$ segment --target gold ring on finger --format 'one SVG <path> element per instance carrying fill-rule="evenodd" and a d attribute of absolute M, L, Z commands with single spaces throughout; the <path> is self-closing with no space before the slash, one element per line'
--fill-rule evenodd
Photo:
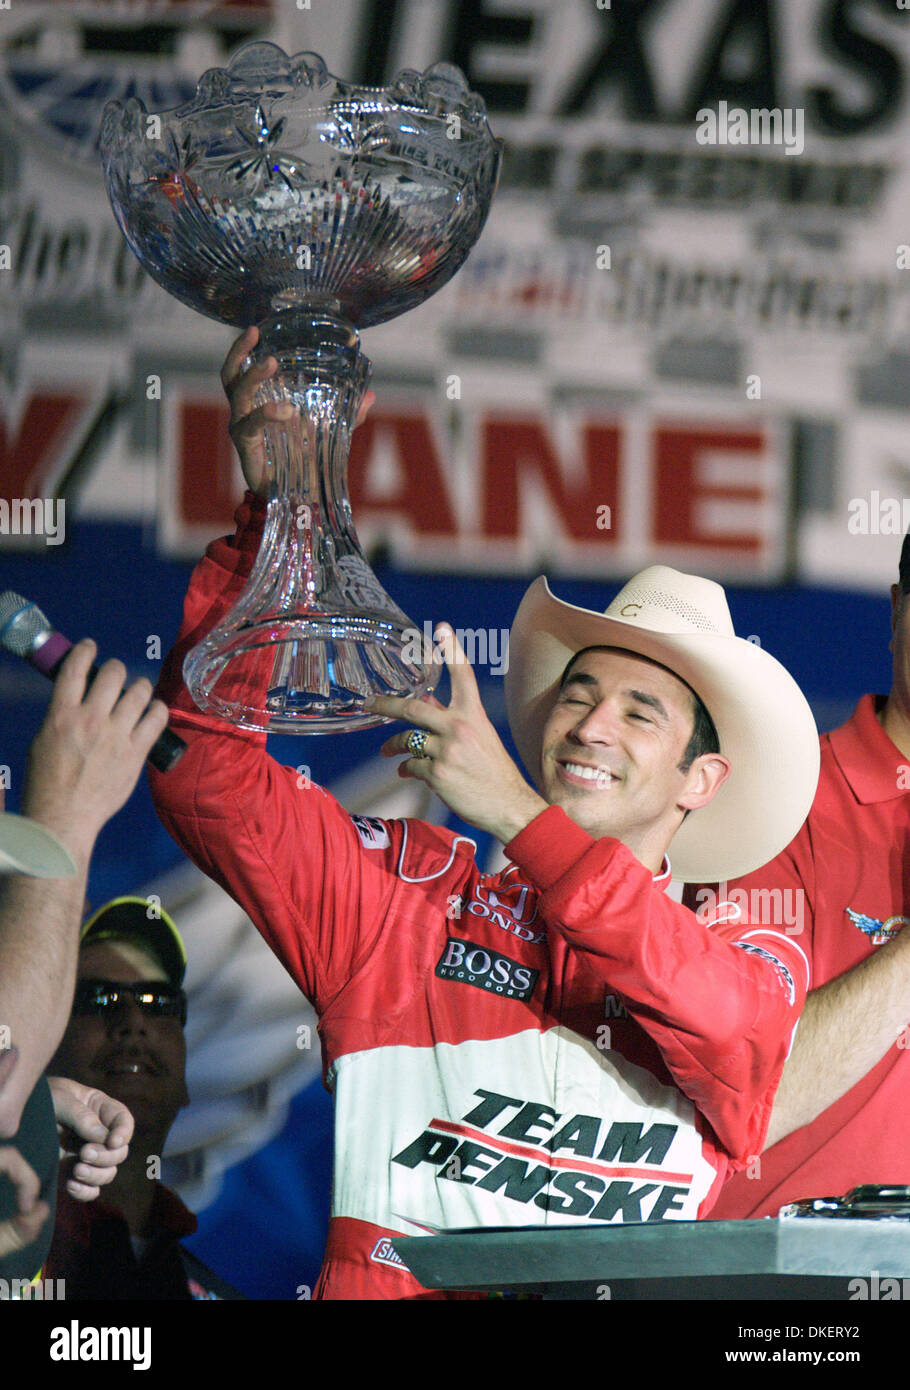
<path fill-rule="evenodd" d="M 420 759 L 424 759 L 430 756 L 425 750 L 429 735 L 426 730 L 418 729 L 414 729 L 410 731 L 405 743 L 406 748 L 414 758 Z"/>

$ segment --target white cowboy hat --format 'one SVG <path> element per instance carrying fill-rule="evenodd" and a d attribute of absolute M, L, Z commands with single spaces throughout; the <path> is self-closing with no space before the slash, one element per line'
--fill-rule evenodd
<path fill-rule="evenodd" d="M 18 873 L 45 878 L 72 877 L 76 872 L 76 866 L 69 852 L 51 831 L 28 817 L 0 811 L 0 873 Z"/>
<path fill-rule="evenodd" d="M 556 599 L 543 576 L 534 581 L 523 598 L 511 630 L 505 692 L 509 725 L 521 758 L 536 783 L 539 778 L 543 726 L 553 704 L 561 676 L 572 654 L 591 646 L 616 646 L 658 662 L 688 684 L 702 700 L 716 728 L 721 753 L 730 760 L 731 774 L 710 803 L 687 817 L 673 838 L 670 850 L 674 877 L 687 882 L 713 882 L 738 877 L 768 862 L 796 835 L 808 813 L 817 787 L 820 759 L 817 727 L 806 699 L 785 667 L 755 643 L 736 637 L 722 586 L 663 566 L 651 566 L 629 580 L 603 614 Z"/>

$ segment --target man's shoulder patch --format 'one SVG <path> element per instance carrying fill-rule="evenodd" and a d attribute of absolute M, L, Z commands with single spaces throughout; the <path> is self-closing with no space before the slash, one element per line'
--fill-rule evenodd
<path fill-rule="evenodd" d="M 369 849 L 384 849 L 389 847 L 390 841 L 387 826 L 381 819 L 359 815 L 352 815 L 351 819 L 364 846 Z"/>
<path fill-rule="evenodd" d="M 750 941 L 736 940 L 730 943 L 748 953 L 762 958 L 772 965 L 777 974 L 778 979 L 788 996 L 788 1002 L 792 1005 L 795 1000 L 796 990 L 794 978 L 786 964 L 777 956 L 770 951 Z"/>

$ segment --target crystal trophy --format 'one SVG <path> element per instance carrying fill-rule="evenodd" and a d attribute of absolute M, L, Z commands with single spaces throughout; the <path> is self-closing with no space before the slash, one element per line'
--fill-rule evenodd
<path fill-rule="evenodd" d="M 352 518 L 346 483 L 350 437 L 370 372 L 357 332 L 419 305 L 456 274 L 481 232 L 495 191 L 502 149 L 487 124 L 484 104 L 453 65 L 437 64 L 422 74 L 405 70 L 387 89 L 358 87 L 330 76 L 322 59 L 311 52 L 290 56 L 272 43 L 256 42 L 241 48 L 226 68 L 206 71 L 191 101 L 155 116 L 136 98 L 106 106 L 99 143 L 110 199 L 123 235 L 146 270 L 179 301 L 238 330 L 257 323 L 261 335 L 251 361 L 275 356 L 279 370 L 257 391 L 256 402 L 291 401 L 296 414 L 266 430 L 269 484 L 264 534 L 247 585 L 229 613 L 186 657 L 183 676 L 197 706 L 237 725 L 271 732 L 320 733 L 354 730 L 387 721 L 363 706 L 375 695 L 420 695 L 434 686 L 440 670 L 411 621 L 386 593 L 364 558 Z"/>

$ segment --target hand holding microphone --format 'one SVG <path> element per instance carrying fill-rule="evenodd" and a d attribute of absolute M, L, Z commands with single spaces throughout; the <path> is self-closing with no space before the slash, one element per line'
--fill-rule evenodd
<path fill-rule="evenodd" d="M 184 751 L 185 743 L 165 728 L 169 711 L 162 701 L 152 698 L 152 683 L 144 677 L 126 686 L 126 667 L 116 659 L 94 667 L 95 643 L 86 639 L 73 646 L 53 630 L 40 610 L 17 595 L 0 594 L 0 645 L 23 657 L 56 682 L 48 711 L 30 750 L 21 811 L 56 834 L 70 851 L 86 861 L 102 826 L 122 807 L 134 788 L 146 757 L 167 770 Z"/>
<path fill-rule="evenodd" d="M 13 654 L 22 657 L 50 680 L 55 681 L 66 657 L 73 645 L 61 634 L 53 629 L 43 612 L 34 604 L 12 591 L 5 591 L 0 596 L 0 645 Z M 171 730 L 165 728 L 152 747 L 148 759 L 157 770 L 165 773 L 179 760 L 186 748 L 185 742 Z M 99 673 L 97 666 L 92 665 L 87 676 L 87 685 L 91 685 Z"/>

